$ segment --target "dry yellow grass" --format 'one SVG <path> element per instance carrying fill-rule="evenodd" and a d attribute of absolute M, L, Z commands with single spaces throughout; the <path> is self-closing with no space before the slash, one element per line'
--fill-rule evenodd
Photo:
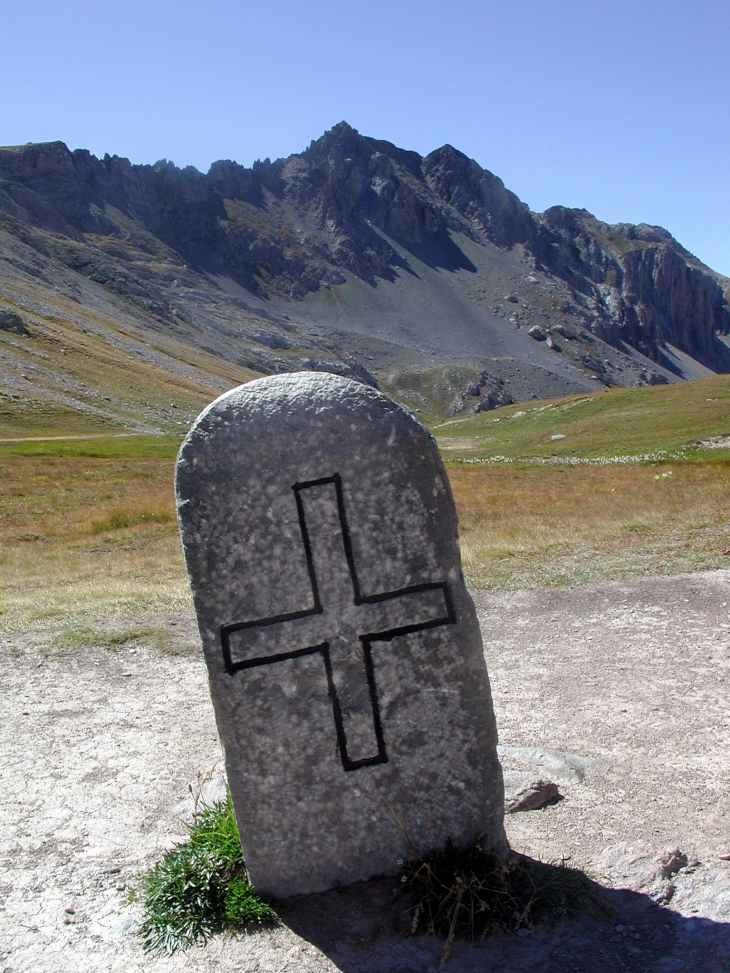
<path fill-rule="evenodd" d="M 448 465 L 460 519 L 461 543 L 465 574 L 470 586 L 508 588 L 624 577 L 639 573 L 667 573 L 730 566 L 730 462 L 692 460 L 669 465 L 632 464 L 624 466 Z M 0 629 L 8 633 L 48 626 L 67 639 L 83 642 L 86 633 L 116 627 L 132 638 L 142 619 L 191 605 L 174 517 L 171 457 L 26 455 L 3 451 L 0 484 Z M 113 449 L 127 448 L 121 439 Z"/>
<path fill-rule="evenodd" d="M 725 461 L 688 461 L 669 465 L 631 464 L 624 466 L 589 466 L 500 464 L 477 466 L 449 464 L 449 473 L 459 512 L 462 556 L 468 584 L 475 587 L 517 587 L 625 577 L 641 573 L 663 574 L 730 566 L 730 464 Z"/>
<path fill-rule="evenodd" d="M 5 631 L 33 627 L 40 622 L 53 627 L 128 620 L 141 612 L 170 611 L 190 603 L 174 516 L 171 458 L 110 458 L 4 455 L 0 494 L 0 625 Z"/>

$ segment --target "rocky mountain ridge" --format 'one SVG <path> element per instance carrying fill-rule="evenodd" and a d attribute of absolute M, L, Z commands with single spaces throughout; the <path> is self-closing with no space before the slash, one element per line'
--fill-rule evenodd
<path fill-rule="evenodd" d="M 0 311 L 23 314 L 23 294 L 42 281 L 51 305 L 55 294 L 73 295 L 80 277 L 125 307 L 143 334 L 164 334 L 258 373 L 305 367 L 329 368 L 381 383 L 414 406 L 450 401 L 449 410 L 492 407 L 505 401 L 590 388 L 590 382 L 625 385 L 674 380 L 730 369 L 730 281 L 701 264 L 661 227 L 604 224 L 586 211 L 556 207 L 536 215 L 492 174 L 449 145 L 424 156 L 363 136 L 342 122 L 299 154 L 246 167 L 230 161 L 215 162 L 207 174 L 163 160 L 150 167 L 107 155 L 102 159 L 59 142 L 0 149 Z"/>

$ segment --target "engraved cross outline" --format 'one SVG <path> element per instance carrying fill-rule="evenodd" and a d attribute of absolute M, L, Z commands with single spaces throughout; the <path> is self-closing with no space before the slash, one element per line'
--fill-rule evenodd
<path fill-rule="evenodd" d="M 388 761 L 379 706 L 372 651 L 372 642 L 387 642 L 399 637 L 457 622 L 447 581 L 411 585 L 393 591 L 363 596 L 358 580 L 344 502 L 341 476 L 337 472 L 334 476 L 293 484 L 293 488 L 311 588 L 312 605 L 305 609 L 253 620 L 221 625 L 220 633 L 225 670 L 232 676 L 238 671 L 318 654 L 322 657 L 332 709 L 339 752 L 345 772 Z M 271 652 L 272 640 L 277 648 Z"/>

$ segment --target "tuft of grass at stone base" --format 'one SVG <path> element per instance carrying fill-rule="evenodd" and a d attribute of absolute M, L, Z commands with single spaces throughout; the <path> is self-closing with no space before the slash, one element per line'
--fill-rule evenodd
<path fill-rule="evenodd" d="M 404 890 L 413 900 L 412 934 L 421 928 L 446 940 L 441 966 L 446 962 L 454 938 L 480 939 L 500 930 L 517 933 L 520 929 L 532 930 L 536 921 L 543 919 L 554 921 L 575 915 L 591 903 L 605 907 L 585 873 L 562 860 L 555 864 L 536 861 L 514 853 L 506 860 L 483 848 L 481 839 L 477 839 L 461 851 L 450 842 L 443 851 L 428 858 L 417 857 L 407 867 L 402 879 Z"/>
<path fill-rule="evenodd" d="M 229 794 L 226 800 L 196 813 L 186 841 L 166 852 L 161 861 L 140 878 L 139 892 L 143 905 L 143 920 L 140 929 L 144 950 L 170 954 L 211 936 L 214 932 L 225 929 L 238 929 L 254 924 L 276 921 L 278 917 L 273 907 L 255 894 L 247 878 L 231 800 Z"/>

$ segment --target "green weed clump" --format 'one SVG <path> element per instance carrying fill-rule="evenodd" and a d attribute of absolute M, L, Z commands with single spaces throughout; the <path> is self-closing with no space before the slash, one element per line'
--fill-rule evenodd
<path fill-rule="evenodd" d="M 412 934 L 421 928 L 446 940 L 442 966 L 448 956 L 454 938 L 480 939 L 500 930 L 514 932 L 524 928 L 531 930 L 539 919 L 555 921 L 576 914 L 590 902 L 598 903 L 592 884 L 584 873 L 563 860 L 555 864 L 536 861 L 514 853 L 506 860 L 486 850 L 479 838 L 462 851 L 449 842 L 443 852 L 427 858 L 417 858 L 408 865 L 403 877 L 404 889 L 413 902 Z"/>
<path fill-rule="evenodd" d="M 229 794 L 227 799 L 197 813 L 189 829 L 188 840 L 166 852 L 161 861 L 141 877 L 140 889 L 143 905 L 142 939 L 144 950 L 171 954 L 223 929 L 235 929 L 277 920 L 277 914 L 273 907 L 255 894 L 247 878 L 231 800 Z"/>
<path fill-rule="evenodd" d="M 135 511 L 117 510 L 100 520 L 92 521 L 91 529 L 94 534 L 123 529 L 144 523 L 171 523 L 175 518 L 174 512 L 166 510 L 141 510 Z"/>

